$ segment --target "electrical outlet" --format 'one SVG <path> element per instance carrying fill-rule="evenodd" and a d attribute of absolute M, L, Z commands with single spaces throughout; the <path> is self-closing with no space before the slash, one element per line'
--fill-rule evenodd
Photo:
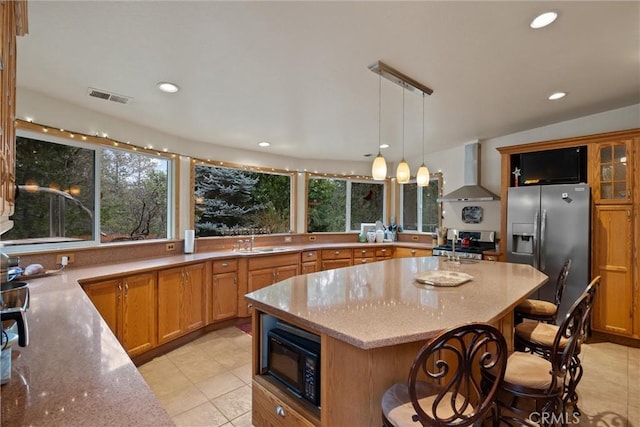
<path fill-rule="evenodd" d="M 309 241 L 314 241 L 316 240 L 316 236 L 309 236 Z"/>
<path fill-rule="evenodd" d="M 175 243 L 167 243 L 165 247 L 166 251 L 174 251 L 175 249 Z"/>
<path fill-rule="evenodd" d="M 413 237 L 412 235 L 412 239 L 413 241 L 417 241 L 419 240 L 419 236 L 415 235 Z"/>
<path fill-rule="evenodd" d="M 292 237 L 290 236 L 285 236 L 284 238 L 284 242 L 287 243 L 291 243 L 292 241 Z"/>
<path fill-rule="evenodd" d="M 67 257 L 67 264 L 70 264 L 75 262 L 75 255 L 72 253 L 65 253 L 63 254 L 57 254 L 56 257 L 56 264 L 58 265 L 62 265 L 62 257 Z"/>

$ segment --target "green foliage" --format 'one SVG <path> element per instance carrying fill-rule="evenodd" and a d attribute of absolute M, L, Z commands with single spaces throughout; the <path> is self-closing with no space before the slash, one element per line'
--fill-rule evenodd
<path fill-rule="evenodd" d="M 315 178 L 311 178 L 308 182 L 308 212 L 307 210 L 308 221 L 307 232 L 345 232 L 346 196 L 346 181 L 342 180 Z"/>
<path fill-rule="evenodd" d="M 384 185 L 373 183 L 363 183 L 353 182 L 351 185 L 351 230 L 359 230 L 362 223 L 374 223 L 378 220 L 382 220 L 384 197 Z"/>
<path fill-rule="evenodd" d="M 234 233 L 273 233 L 288 232 L 290 227 L 290 216 L 291 178 L 287 175 L 270 174 L 244 171 L 238 169 L 199 165 L 195 165 L 195 190 L 194 194 L 196 206 L 195 215 L 196 236 L 212 236 Z"/>

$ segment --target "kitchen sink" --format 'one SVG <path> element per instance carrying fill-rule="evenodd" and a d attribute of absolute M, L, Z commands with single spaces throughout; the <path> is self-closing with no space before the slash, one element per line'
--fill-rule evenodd
<path fill-rule="evenodd" d="M 266 247 L 262 248 L 254 248 L 250 251 L 248 252 L 259 253 L 265 253 L 283 251 L 287 249 L 288 248 L 274 247 Z"/>

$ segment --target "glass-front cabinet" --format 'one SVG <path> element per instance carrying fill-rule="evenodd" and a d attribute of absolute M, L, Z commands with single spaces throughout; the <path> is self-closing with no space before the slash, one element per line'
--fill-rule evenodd
<path fill-rule="evenodd" d="M 600 143 L 596 145 L 596 154 L 595 158 L 596 166 L 596 175 L 592 190 L 595 204 L 600 204 L 613 203 L 617 204 L 624 203 L 631 203 L 631 199 L 632 164 L 631 160 L 632 150 L 632 140 L 622 140 L 620 141 Z"/>

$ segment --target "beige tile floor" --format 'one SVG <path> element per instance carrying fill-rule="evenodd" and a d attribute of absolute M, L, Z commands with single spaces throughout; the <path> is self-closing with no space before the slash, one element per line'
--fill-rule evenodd
<path fill-rule="evenodd" d="M 177 426 L 220 426 L 229 427 L 251 426 L 251 368 L 250 363 L 251 337 L 235 327 L 231 327 L 214 332 L 141 366 L 140 371 Z M 640 349 L 627 347 L 605 342 L 584 345 L 582 357 L 585 373 L 579 388 L 579 405 L 583 413 L 578 424 L 571 425 L 601 427 L 640 427 Z"/>

